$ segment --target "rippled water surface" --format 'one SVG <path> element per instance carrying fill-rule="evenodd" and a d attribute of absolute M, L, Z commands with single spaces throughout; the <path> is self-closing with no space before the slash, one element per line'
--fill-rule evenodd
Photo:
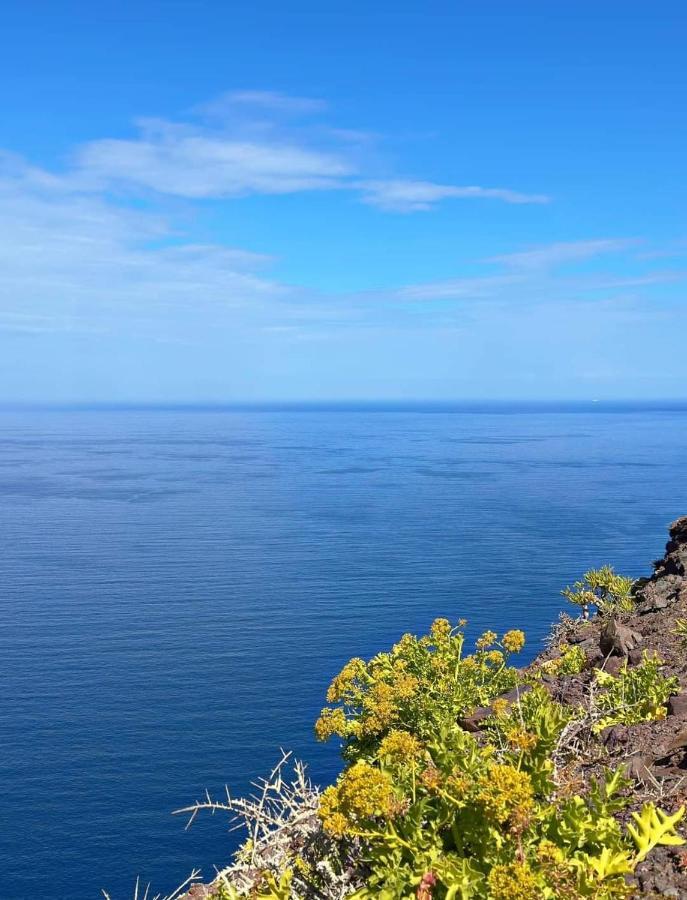
<path fill-rule="evenodd" d="M 310 731 L 330 676 L 352 655 L 368 655 L 392 643 L 403 631 L 424 629 L 436 615 L 469 618 L 471 628 L 525 626 L 534 651 L 561 607 L 559 588 L 589 566 L 609 561 L 628 574 L 640 575 L 663 550 L 666 522 L 687 511 L 687 413 L 644 410 L 608 412 L 146 411 L 17 412 L 0 414 L 0 574 L 2 689 L 0 693 L 0 786 L 4 807 L 0 832 L 0 896 L 5 900 L 95 900 L 105 886 L 116 900 L 129 900 L 137 873 L 159 890 L 170 889 L 199 864 L 207 875 L 224 862 L 234 842 L 221 818 L 197 822 L 189 832 L 169 811 L 227 783 L 240 791 L 275 762 L 281 744 L 308 759 L 317 780 L 332 776 L 335 750 L 315 744 Z"/>

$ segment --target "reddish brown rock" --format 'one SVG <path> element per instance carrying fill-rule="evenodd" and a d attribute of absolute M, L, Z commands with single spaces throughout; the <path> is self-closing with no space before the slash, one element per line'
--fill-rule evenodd
<path fill-rule="evenodd" d="M 629 652 L 639 647 L 643 639 L 642 635 L 627 626 L 621 624 L 615 619 L 610 619 L 603 627 L 600 635 L 599 644 L 602 654 L 607 655 L 628 656 Z"/>
<path fill-rule="evenodd" d="M 634 590 L 638 612 L 647 613 L 668 608 L 676 602 L 687 599 L 687 516 L 683 516 L 672 523 L 669 528 L 669 539 L 664 557 L 654 563 L 654 574 L 649 578 L 638 581 Z"/>
<path fill-rule="evenodd" d="M 627 776 L 640 783 L 646 785 L 653 785 L 656 779 L 652 773 L 651 768 L 653 761 L 650 756 L 643 754 L 636 754 L 630 758 L 625 767 Z"/>
<path fill-rule="evenodd" d="M 480 731 L 483 725 L 484 721 L 493 715 L 493 708 L 491 705 L 486 707 L 479 707 L 473 711 L 470 715 L 462 717 L 458 720 L 458 724 L 467 731 L 474 732 Z M 509 706 L 517 702 L 520 697 L 532 690 L 531 685 L 522 685 L 500 696 L 498 699 L 507 702 Z"/>
<path fill-rule="evenodd" d="M 687 719 L 687 692 L 682 692 L 668 699 L 668 714 L 672 716 L 677 716 L 682 719 Z"/>
<path fill-rule="evenodd" d="M 614 677 L 618 676 L 624 664 L 624 660 L 621 657 L 613 656 L 606 659 L 606 660 L 603 666 L 603 670 Z"/>

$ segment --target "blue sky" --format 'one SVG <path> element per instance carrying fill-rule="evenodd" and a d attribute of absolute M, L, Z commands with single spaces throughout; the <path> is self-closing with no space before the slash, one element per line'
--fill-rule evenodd
<path fill-rule="evenodd" d="M 0 401 L 219 402 L 274 400 L 683 398 L 687 381 L 687 222 L 687 62 L 687 14 L 681 2 L 530 2 L 231 2 L 193 0 L 9 3 L 0 38 Z"/>

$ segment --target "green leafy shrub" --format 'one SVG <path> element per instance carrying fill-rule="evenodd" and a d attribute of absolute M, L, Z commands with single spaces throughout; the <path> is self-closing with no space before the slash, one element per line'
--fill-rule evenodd
<path fill-rule="evenodd" d="M 587 571 L 581 580 L 565 588 L 561 593 L 569 601 L 581 607 L 585 618 L 589 615 L 590 607 L 595 607 L 603 614 L 615 612 L 631 612 L 633 608 L 633 601 L 631 595 L 632 579 L 615 573 L 612 567 L 604 565 L 601 569 Z"/>
<path fill-rule="evenodd" d="M 561 644 L 559 648 L 561 655 L 553 659 L 546 661 L 540 665 L 539 670 L 542 674 L 557 676 L 576 675 L 583 671 L 587 663 L 587 658 L 583 649 L 578 644 L 571 647 L 565 644 Z"/>
<path fill-rule="evenodd" d="M 599 731 L 608 726 L 618 724 L 630 725 L 665 717 L 667 700 L 679 689 L 678 678 L 664 676 L 660 671 L 661 661 L 656 655 L 652 656 L 644 652 L 642 664 L 628 669 L 626 661 L 617 677 L 601 670 L 596 670 L 596 683 L 603 689 L 596 698 L 596 705 L 603 715 L 595 726 L 595 730 Z"/>
<path fill-rule="evenodd" d="M 562 734 L 574 713 L 554 701 L 542 687 L 534 687 L 513 703 L 493 696 L 517 683 L 517 674 L 506 665 L 508 653 L 523 646 L 522 633 L 511 632 L 499 641 L 492 631 L 482 636 L 473 655 L 463 655 L 463 630 L 439 619 L 427 638 L 404 637 L 389 654 L 380 654 L 368 663 L 354 659 L 334 681 L 327 697 L 331 703 L 317 724 L 320 738 L 336 734 L 344 739 L 344 756 L 349 762 L 337 781 L 323 792 L 319 811 L 325 832 L 339 840 L 357 840 L 366 874 L 365 885 L 350 896 L 358 900 L 457 900 L 531 900 L 590 897 L 599 899 L 629 897 L 632 892 L 626 878 L 655 844 L 682 843 L 674 830 L 684 811 L 669 816 L 647 805 L 629 828 L 623 828 L 616 817 L 627 801 L 621 794 L 628 783 L 620 773 L 610 772 L 582 796 L 559 780 L 554 757 Z M 463 731 L 457 720 L 467 709 L 491 701 L 494 713 L 479 736 Z M 657 684 L 645 668 L 637 683 Z M 566 662 L 574 668 L 579 660 L 576 654 Z"/>

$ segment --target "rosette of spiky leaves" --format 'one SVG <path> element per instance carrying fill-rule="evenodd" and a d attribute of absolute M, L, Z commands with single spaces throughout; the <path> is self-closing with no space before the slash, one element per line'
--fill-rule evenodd
<path fill-rule="evenodd" d="M 604 614 L 615 612 L 631 612 L 634 606 L 631 594 L 633 582 L 631 578 L 617 574 L 611 566 L 606 565 L 598 569 L 593 569 L 586 572 L 581 580 L 563 589 L 562 594 L 567 600 L 581 607 L 587 617 L 590 607 L 594 607 Z"/>

